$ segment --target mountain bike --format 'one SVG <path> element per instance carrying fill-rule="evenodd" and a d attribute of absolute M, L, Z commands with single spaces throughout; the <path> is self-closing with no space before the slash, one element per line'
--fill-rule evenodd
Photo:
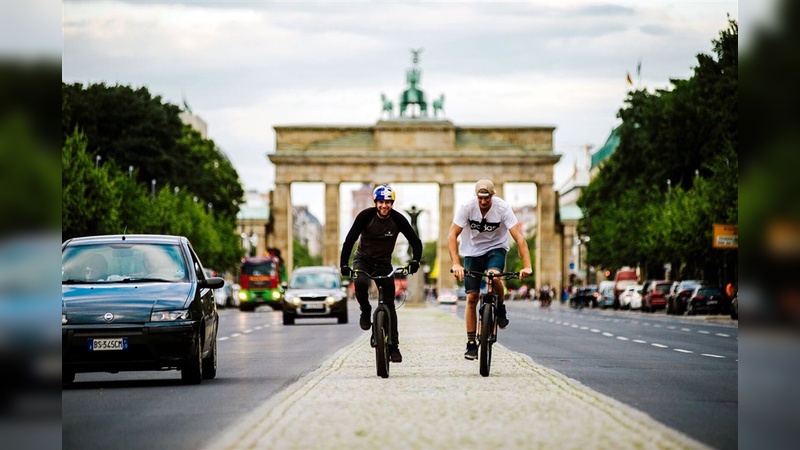
<path fill-rule="evenodd" d="M 373 313 L 371 342 L 371 346 L 375 348 L 377 375 L 383 378 L 388 378 L 389 374 L 391 347 L 397 343 L 392 342 L 393 331 L 390 316 L 390 311 L 385 302 L 382 288 L 380 283 L 376 283 L 378 290 L 378 304 Z M 390 278 L 393 279 L 396 274 L 408 275 L 410 272 L 408 267 L 393 269 L 389 274 L 376 276 L 364 271 L 357 269 L 353 269 L 351 277 L 354 278 L 361 273 L 368 278 L 376 281 Z M 395 301 L 391 297 L 388 301 Z"/>
<path fill-rule="evenodd" d="M 497 295 L 492 292 L 493 279 L 497 278 L 506 279 L 519 276 L 519 272 L 511 272 L 497 273 L 491 272 L 487 273 L 469 270 L 465 270 L 465 276 L 469 276 L 480 279 L 487 278 L 487 291 L 481 293 L 479 298 L 478 327 L 480 374 L 485 377 L 489 376 L 491 366 L 492 350 L 492 346 L 497 340 L 497 332 L 498 328 L 497 319 Z"/>

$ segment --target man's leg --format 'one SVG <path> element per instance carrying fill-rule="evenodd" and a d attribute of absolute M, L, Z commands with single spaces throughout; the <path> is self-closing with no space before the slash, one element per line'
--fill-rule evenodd
<path fill-rule="evenodd" d="M 371 306 L 369 302 L 369 295 L 370 279 L 360 273 L 355 279 L 355 295 L 360 307 L 361 314 L 360 312 L 359 324 L 362 330 L 369 330 L 371 327 Z"/>
<path fill-rule="evenodd" d="M 384 298 L 384 302 L 389 310 L 392 344 L 390 358 L 393 363 L 398 363 L 402 362 L 402 356 L 399 350 L 399 336 L 397 315 L 394 301 L 395 291 L 394 279 L 378 280 L 378 283 L 381 283 L 381 288 Z"/>

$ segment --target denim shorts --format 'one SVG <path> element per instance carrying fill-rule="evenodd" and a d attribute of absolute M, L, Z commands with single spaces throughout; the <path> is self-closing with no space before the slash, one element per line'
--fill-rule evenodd
<path fill-rule="evenodd" d="M 494 269 L 500 272 L 504 271 L 507 251 L 502 248 L 497 248 L 489 251 L 485 254 L 481 256 L 469 257 L 465 257 L 464 266 L 466 270 L 485 272 L 489 269 Z M 485 284 L 485 279 L 480 279 L 465 274 L 464 280 L 465 292 L 479 292 L 481 285 Z"/>

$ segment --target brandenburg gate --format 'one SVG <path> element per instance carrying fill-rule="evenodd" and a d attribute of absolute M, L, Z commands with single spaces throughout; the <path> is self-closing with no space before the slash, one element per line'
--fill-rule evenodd
<path fill-rule="evenodd" d="M 271 210 L 274 229 L 273 242 L 284 257 L 288 272 L 292 270 L 292 212 L 291 184 L 295 182 L 322 182 L 325 187 L 325 220 L 323 264 L 338 266 L 340 247 L 340 184 L 348 182 L 367 183 L 373 186 L 384 183 L 437 183 L 439 188 L 438 273 L 438 287 L 450 286 L 449 272 L 451 265 L 447 247 L 447 236 L 455 212 L 454 183 L 473 183 L 486 177 L 494 181 L 498 197 L 503 197 L 503 184 L 508 183 L 535 183 L 537 196 L 536 250 L 534 273 L 536 286 L 546 283 L 556 286 L 563 285 L 561 268 L 562 248 L 559 227 L 556 222 L 557 200 L 553 184 L 553 169 L 561 156 L 553 153 L 553 135 L 555 128 L 551 126 L 457 126 L 448 120 L 428 116 L 424 93 L 417 89 L 417 93 L 407 91 L 400 97 L 400 117 L 381 118 L 374 125 L 360 126 L 275 126 L 276 151 L 268 156 L 276 169 L 276 183 Z M 421 72 L 415 67 L 409 71 L 409 83 L 414 90 Z M 443 95 L 433 107 L 437 117 L 443 103 Z M 384 111 L 391 114 L 384 96 Z"/>

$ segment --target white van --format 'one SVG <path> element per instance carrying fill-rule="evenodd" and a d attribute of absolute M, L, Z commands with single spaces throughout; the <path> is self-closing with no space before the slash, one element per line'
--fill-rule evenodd
<path fill-rule="evenodd" d="M 606 281 L 601 281 L 598 286 L 598 294 L 599 292 L 598 304 L 601 308 L 605 308 L 614 305 L 614 288 L 615 282 L 612 280 L 608 280 Z"/>

